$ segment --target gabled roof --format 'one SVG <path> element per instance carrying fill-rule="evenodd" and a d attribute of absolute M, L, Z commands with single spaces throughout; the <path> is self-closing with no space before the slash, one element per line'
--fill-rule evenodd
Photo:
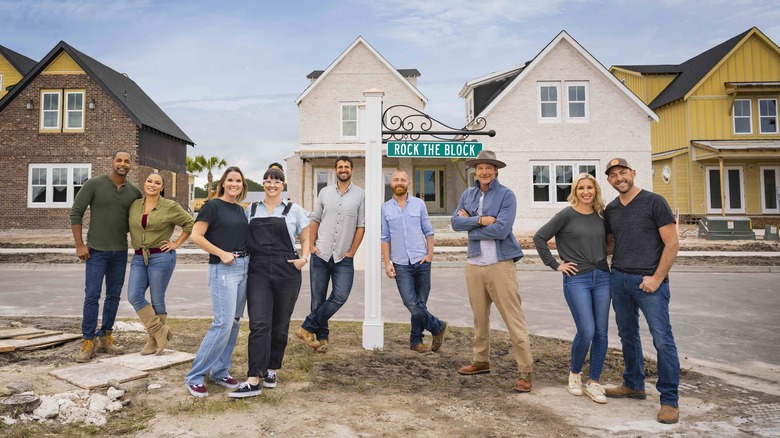
<path fill-rule="evenodd" d="M 16 52 L 1 45 L 0 46 L 0 53 L 22 76 L 26 75 L 29 71 L 33 69 L 37 63 L 36 61 Z"/>
<path fill-rule="evenodd" d="M 643 74 L 677 74 L 682 72 L 681 66 L 677 65 L 673 65 L 664 64 L 660 65 L 617 65 L 613 67 L 631 71 Z"/>
<path fill-rule="evenodd" d="M 415 78 L 421 76 L 421 73 L 416 69 L 396 69 L 403 77 L 408 78 Z M 324 72 L 324 70 L 315 70 L 305 77 L 308 79 L 316 79 L 320 77 Z"/>
<path fill-rule="evenodd" d="M 116 71 L 77 50 L 62 40 L 0 101 L 0 111 L 54 60 L 62 52 L 67 53 L 112 99 L 139 128 L 146 128 L 166 134 L 190 145 L 195 144 L 140 87 L 126 75 Z"/>
<path fill-rule="evenodd" d="M 496 94 L 490 101 L 483 110 L 476 114 L 475 117 L 484 117 L 506 96 L 535 69 L 550 52 L 562 41 L 567 41 L 576 51 L 621 92 L 630 100 L 640 107 L 641 110 L 654 120 L 658 122 L 658 116 L 611 73 L 573 38 L 564 30 L 563 30 L 540 52 L 531 61 L 527 62 L 517 76 L 499 89 Z"/>
<path fill-rule="evenodd" d="M 295 101 L 298 105 L 339 63 L 343 59 L 359 44 L 365 45 L 373 55 L 393 73 L 416 95 L 426 104 L 428 99 L 415 87 L 411 84 L 399 70 L 396 69 L 361 36 L 357 36 L 359 37 L 337 58 L 313 81 Z M 416 69 L 406 69 L 400 71 L 410 72 L 416 72 L 415 77 L 420 75 Z M 307 77 L 311 79 L 314 72 Z"/>

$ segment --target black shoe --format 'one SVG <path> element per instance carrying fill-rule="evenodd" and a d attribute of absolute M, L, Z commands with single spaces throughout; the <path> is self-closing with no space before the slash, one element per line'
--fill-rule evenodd
<path fill-rule="evenodd" d="M 264 377 L 263 378 L 262 386 L 266 388 L 275 388 L 277 384 L 277 379 L 276 374 L 275 372 L 271 370 L 267 370 L 266 376 Z"/>
<path fill-rule="evenodd" d="M 250 397 L 257 396 L 261 395 L 261 385 L 252 385 L 247 382 L 242 382 L 236 390 L 229 393 L 227 397 L 236 398 L 245 398 Z"/>

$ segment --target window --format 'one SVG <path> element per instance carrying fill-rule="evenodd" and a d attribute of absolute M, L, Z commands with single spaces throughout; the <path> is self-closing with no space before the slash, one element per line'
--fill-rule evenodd
<path fill-rule="evenodd" d="M 745 213 L 743 185 L 743 173 L 741 167 L 724 167 L 725 173 L 723 192 L 725 201 L 725 212 L 730 213 Z M 708 213 L 719 213 L 722 211 L 720 178 L 720 170 L 716 167 L 707 167 L 707 174 Z"/>
<path fill-rule="evenodd" d="M 387 201 L 392 198 L 393 194 L 392 188 L 391 188 L 390 184 L 395 168 L 383 168 L 384 190 L 384 201 Z"/>
<path fill-rule="evenodd" d="M 353 138 L 358 136 L 358 109 L 356 103 L 341 103 L 341 138 Z"/>
<path fill-rule="evenodd" d="M 3 95 L 4 91 L 5 91 L 3 87 L 3 76 L 1 72 L 0 74 L 0 95 Z"/>
<path fill-rule="evenodd" d="M 587 111 L 587 88 L 586 84 L 574 84 L 570 85 L 567 85 L 568 95 L 568 115 L 569 119 L 587 119 L 588 116 Z"/>
<path fill-rule="evenodd" d="M 41 207 L 52 208 L 70 208 L 76 195 L 89 177 L 91 172 L 91 164 L 29 164 L 28 207 L 33 208 Z"/>
<path fill-rule="evenodd" d="M 746 99 L 744 100 L 735 100 L 733 111 L 733 128 L 735 134 L 748 134 L 752 133 L 751 101 L 752 100 Z"/>
<path fill-rule="evenodd" d="M 589 173 L 596 177 L 596 163 L 558 162 L 550 163 L 533 163 L 531 171 L 532 185 L 532 198 L 534 203 L 565 203 L 571 191 L 571 185 L 574 176 L 580 173 Z"/>
<path fill-rule="evenodd" d="M 780 167 L 761 167 L 760 171 L 761 179 L 762 214 L 772 213 L 776 214 L 780 213 Z"/>
<path fill-rule="evenodd" d="M 758 99 L 759 107 L 759 125 L 760 127 L 759 132 L 762 134 L 778 134 L 777 115 L 777 99 Z"/>
<path fill-rule="evenodd" d="M 42 103 L 41 108 L 42 113 L 41 116 L 41 130 L 59 130 L 60 126 L 60 92 L 47 92 L 43 91 L 41 99 Z"/>
<path fill-rule="evenodd" d="M 65 129 L 70 130 L 81 130 L 84 126 L 84 92 L 65 92 L 66 100 Z"/>
<path fill-rule="evenodd" d="M 544 120 L 558 120 L 558 84 L 540 84 L 539 91 L 540 89 L 540 117 Z"/>

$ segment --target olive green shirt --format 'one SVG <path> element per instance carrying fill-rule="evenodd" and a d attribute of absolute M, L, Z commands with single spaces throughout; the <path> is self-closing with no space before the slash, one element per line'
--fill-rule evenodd
<path fill-rule="evenodd" d="M 186 234 L 191 234 L 194 222 L 193 218 L 178 202 L 160 197 L 155 208 L 148 214 L 146 229 L 142 225 L 142 219 L 146 198 L 138 199 L 134 201 L 129 210 L 129 227 L 132 247 L 137 250 L 142 248 L 145 262 L 148 262 L 149 248 L 158 248 L 163 245 L 163 241 L 169 241 L 176 225 L 180 226 Z"/>
<path fill-rule="evenodd" d="M 143 197 L 140 189 L 128 180 L 119 188 L 111 181 L 107 175 L 100 175 L 87 180 L 77 194 L 74 200 L 70 215 L 71 226 L 82 224 L 83 217 L 88 207 L 91 211 L 90 224 L 87 236 L 87 246 L 93 249 L 101 251 L 114 251 L 127 250 L 128 212 L 131 204 L 137 199 Z"/>

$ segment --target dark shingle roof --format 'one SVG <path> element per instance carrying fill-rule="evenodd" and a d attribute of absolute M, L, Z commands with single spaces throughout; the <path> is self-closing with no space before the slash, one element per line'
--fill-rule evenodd
<path fill-rule="evenodd" d="M 16 52 L 1 45 L 0 46 L 0 54 L 8 60 L 11 64 L 22 76 L 26 75 L 29 71 L 33 69 L 37 63 L 36 61 Z"/>
<path fill-rule="evenodd" d="M 682 72 L 682 71 L 679 65 L 618 65 L 614 67 L 637 72 L 643 74 L 677 74 Z"/>
<path fill-rule="evenodd" d="M 34 67 L 34 73 L 25 77 L 0 103 L 0 110 L 41 71 L 63 50 L 90 76 L 139 127 L 152 129 L 168 135 L 191 145 L 195 144 L 140 87 L 127 76 L 110 68 L 77 50 L 63 41 L 62 41 Z"/>
<path fill-rule="evenodd" d="M 396 69 L 404 78 L 413 77 L 417 77 L 422 76 L 418 69 Z M 324 72 L 324 70 L 315 70 L 306 76 L 307 78 L 313 80 L 319 78 Z"/>
<path fill-rule="evenodd" d="M 474 88 L 473 97 L 474 95 L 474 114 L 478 115 L 509 86 L 518 75 L 523 71 L 524 67 L 522 67 L 511 74 L 479 85 Z"/>

